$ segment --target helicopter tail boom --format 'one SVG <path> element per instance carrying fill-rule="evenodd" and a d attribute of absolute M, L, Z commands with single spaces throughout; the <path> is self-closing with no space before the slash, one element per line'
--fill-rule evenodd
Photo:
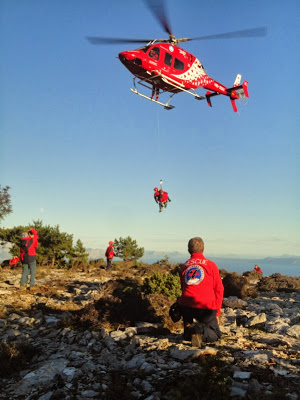
<path fill-rule="evenodd" d="M 240 85 L 241 80 L 241 76 L 239 73 L 235 79 L 234 86 L 230 88 L 226 88 L 226 93 L 226 95 L 230 97 L 230 99 L 234 112 L 238 112 L 237 107 L 235 103 L 235 100 L 246 97 L 248 98 L 249 97 L 248 88 L 248 81 L 245 81 L 241 84 Z M 221 94 L 225 94 L 225 93 L 213 92 L 207 91 L 205 96 L 208 104 L 212 108 L 211 97 L 213 97 Z"/>

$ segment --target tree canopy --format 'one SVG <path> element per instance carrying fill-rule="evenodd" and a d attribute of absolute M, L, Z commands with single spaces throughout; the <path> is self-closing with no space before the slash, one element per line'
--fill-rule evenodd
<path fill-rule="evenodd" d="M 9 192 L 10 188 L 9 186 L 6 186 L 2 188 L 0 184 L 0 222 L 4 219 L 6 215 L 10 214 L 12 212 L 11 197 Z"/>
<path fill-rule="evenodd" d="M 74 247 L 73 244 L 73 235 L 65 232 L 61 232 L 59 225 L 52 227 L 48 225 L 43 225 L 42 221 L 38 220 L 26 226 L 19 226 L 12 228 L 0 228 L 0 240 L 13 244 L 9 252 L 14 256 L 19 254 L 19 245 L 21 233 L 26 232 L 33 228 L 37 230 L 39 237 L 39 244 L 37 254 L 37 260 L 39 264 L 50 265 L 55 266 L 60 268 L 72 265 L 73 262 L 77 261 L 82 262 L 87 261 L 88 255 L 81 241 L 79 239 Z"/>
<path fill-rule="evenodd" d="M 125 261 L 136 260 L 140 258 L 144 255 L 144 248 L 139 248 L 135 239 L 134 241 L 131 237 L 127 236 L 129 237 L 125 238 L 120 237 L 119 240 L 117 239 L 114 240 L 114 245 L 115 255 L 120 258 L 121 258 Z"/>

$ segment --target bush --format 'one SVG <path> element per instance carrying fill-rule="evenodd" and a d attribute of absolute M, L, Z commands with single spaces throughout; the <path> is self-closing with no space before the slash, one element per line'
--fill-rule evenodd
<path fill-rule="evenodd" d="M 165 255 L 165 257 L 163 259 L 159 260 L 155 263 L 153 264 L 155 265 L 159 265 L 165 267 L 170 267 L 170 260 L 169 256 Z"/>
<path fill-rule="evenodd" d="M 166 274 L 156 273 L 150 277 L 146 277 L 143 285 L 142 286 L 142 290 L 145 294 L 160 293 L 165 295 L 175 301 L 181 295 L 181 291 L 180 280 L 178 276 L 171 274 Z"/>
<path fill-rule="evenodd" d="M 291 277 L 283 275 L 282 276 L 279 272 L 268 277 L 263 277 L 259 283 L 258 287 L 260 291 L 273 292 L 273 291 L 284 292 L 291 292 L 296 291 L 300 289 L 300 277 Z"/>
<path fill-rule="evenodd" d="M 248 282 L 253 281 L 257 281 L 262 279 L 262 274 L 257 273 L 255 270 L 251 270 L 253 271 L 247 271 L 242 274 L 243 276 L 247 278 Z"/>
<path fill-rule="evenodd" d="M 228 273 L 223 279 L 224 293 L 224 297 L 236 296 L 241 299 L 251 298 L 255 298 L 258 294 L 256 286 L 250 286 L 246 277 L 242 276 L 235 272 L 231 273 Z"/>

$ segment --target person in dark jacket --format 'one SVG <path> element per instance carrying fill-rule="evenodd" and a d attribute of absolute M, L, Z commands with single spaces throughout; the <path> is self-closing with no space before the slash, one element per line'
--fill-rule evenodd
<path fill-rule="evenodd" d="M 114 249 L 113 247 L 114 243 L 115 242 L 111 241 L 109 242 L 109 246 L 107 247 L 105 255 L 107 260 L 107 266 L 106 270 L 109 270 L 111 266 L 112 260 L 114 256 Z"/>
<path fill-rule="evenodd" d="M 222 304 L 224 289 L 217 265 L 212 261 L 205 258 L 203 254 L 204 250 L 204 243 L 201 238 L 196 237 L 189 240 L 188 246 L 188 250 L 191 255 L 190 259 L 181 266 L 179 274 L 181 283 L 181 289 L 182 293 L 178 300 L 180 311 L 183 318 L 184 326 L 184 339 L 192 341 L 192 345 L 199 346 L 204 342 L 216 342 L 221 336 L 221 332 L 219 326 L 219 317 Z"/>
<path fill-rule="evenodd" d="M 28 233 L 23 233 L 21 238 L 20 245 L 20 260 L 22 264 L 22 274 L 20 284 L 20 288 L 26 288 L 28 282 L 28 278 L 30 274 L 30 290 L 35 286 L 36 262 L 36 249 L 38 245 L 38 235 L 36 230 L 32 228 Z"/>

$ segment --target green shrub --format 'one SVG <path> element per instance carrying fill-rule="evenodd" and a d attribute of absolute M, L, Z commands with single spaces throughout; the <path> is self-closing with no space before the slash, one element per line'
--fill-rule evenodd
<path fill-rule="evenodd" d="M 144 294 L 160 293 L 165 295 L 175 301 L 181 294 L 180 278 L 176 275 L 166 273 L 164 274 L 160 273 L 156 273 L 150 277 L 146 277 L 144 282 L 142 286 L 142 290 Z"/>

